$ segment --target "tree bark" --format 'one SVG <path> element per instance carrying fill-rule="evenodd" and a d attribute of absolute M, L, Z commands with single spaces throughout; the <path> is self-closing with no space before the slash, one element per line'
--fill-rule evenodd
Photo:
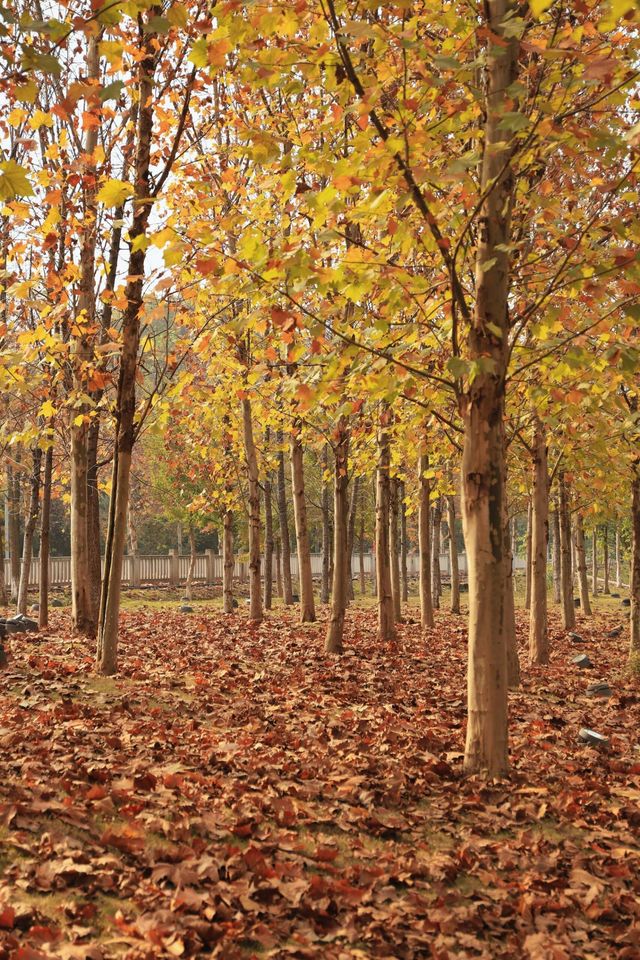
<path fill-rule="evenodd" d="M 354 477 L 352 487 L 350 501 L 348 507 L 347 534 L 347 554 L 348 560 L 346 572 L 347 580 L 347 598 L 348 602 L 354 600 L 353 577 L 352 569 L 353 563 L 353 552 L 355 537 L 355 523 L 357 511 L 359 488 L 360 490 L 360 477 Z"/>
<path fill-rule="evenodd" d="M 275 541 L 275 562 L 276 584 L 276 594 L 279 598 L 283 597 L 282 567 L 281 546 L 281 541 L 279 535 Z"/>
<path fill-rule="evenodd" d="M 7 464 L 7 492 L 8 514 L 8 529 L 7 536 L 10 558 L 10 601 L 17 604 L 19 589 L 21 565 L 20 532 L 21 477 L 20 471 Z M 18 465 L 21 461 L 21 450 L 18 446 L 14 459 Z"/>
<path fill-rule="evenodd" d="M 426 475 L 428 468 L 428 457 L 424 454 L 419 457 L 418 470 L 419 500 L 418 505 L 418 540 L 419 562 L 419 587 L 421 614 L 421 625 L 423 629 L 434 627 L 434 618 L 431 588 L 431 555 L 430 532 L 430 481 Z"/>
<path fill-rule="evenodd" d="M 224 511 L 223 520 L 223 611 L 226 614 L 232 614 L 234 609 L 233 600 L 234 547 L 233 526 L 233 511 L 228 508 Z"/>
<path fill-rule="evenodd" d="M 517 646 L 515 614 L 514 580 L 513 571 L 513 555 L 511 551 L 512 540 L 508 516 L 508 505 L 505 500 L 504 507 L 504 522 L 503 526 L 504 534 L 505 565 L 506 573 L 504 613 L 503 627 L 507 649 L 507 676 L 509 689 L 517 689 L 520 685 L 520 665 Z"/>
<path fill-rule="evenodd" d="M 97 417 L 91 420 L 87 436 L 87 518 L 89 569 L 89 582 L 91 601 L 91 605 L 87 613 L 91 620 L 90 631 L 91 636 L 95 636 L 97 629 L 102 575 L 101 562 L 101 541 L 100 504 L 98 482 L 98 457 L 100 421 Z"/>
<path fill-rule="evenodd" d="M 40 556 L 38 561 L 39 565 L 39 590 L 38 625 L 41 630 L 49 626 L 49 547 L 51 536 L 51 481 L 53 474 L 53 445 L 51 441 L 44 456 L 44 475 L 42 483 L 42 508 L 40 514 Z M 53 436 L 53 423 L 50 427 L 51 434 L 50 441 Z"/>
<path fill-rule="evenodd" d="M 455 498 L 452 494 L 447 497 L 447 504 L 449 535 L 450 568 L 451 588 L 450 611 L 455 614 L 460 614 L 460 584 L 457 541 L 455 523 L 456 519 L 455 502 Z"/>
<path fill-rule="evenodd" d="M 396 623 L 402 622 L 401 590 L 400 573 L 399 540 L 399 483 L 397 478 L 391 478 L 390 483 L 389 545 L 389 556 L 391 579 L 391 587 L 393 602 L 393 612 Z"/>
<path fill-rule="evenodd" d="M 583 615 L 588 616 L 592 615 L 589 597 L 585 549 L 585 541 L 583 519 L 581 514 L 578 511 L 575 515 L 575 537 L 577 561 L 578 573 L 578 581 L 581 609 Z"/>
<path fill-rule="evenodd" d="M 376 500 L 376 576 L 378 611 L 378 637 L 384 642 L 394 642 L 396 637 L 393 598 L 391 580 L 389 533 L 390 505 L 390 449 L 387 429 L 389 413 L 384 408 L 381 414 L 377 440 L 378 452 Z"/>
<path fill-rule="evenodd" d="M 136 377 L 140 332 L 140 318 L 143 308 L 143 285 L 145 273 L 145 245 L 138 242 L 145 237 L 152 204 L 149 192 L 151 142 L 153 126 L 153 80 L 157 35 L 150 30 L 142 35 L 137 85 L 139 103 L 133 215 L 129 238 L 130 249 L 128 277 L 124 293 L 126 304 L 122 320 L 122 340 L 116 400 L 116 442 L 114 454 L 108 533 L 105 548 L 105 570 L 101 597 L 97 652 L 97 671 L 104 675 L 113 675 L 117 670 L 117 651 L 122 569 L 126 534 L 126 526 L 132 453 L 135 440 Z M 151 7 L 148 16 L 158 15 L 159 7 Z"/>
<path fill-rule="evenodd" d="M 277 499 L 282 559 L 283 598 L 286 606 L 293 605 L 293 596 L 290 557 L 290 541 L 286 499 L 284 453 L 282 448 L 283 442 L 282 430 L 277 432 L 278 454 L 277 487 Z"/>
<path fill-rule="evenodd" d="M 604 578 L 603 592 L 606 596 L 610 594 L 609 569 L 609 555 L 608 532 L 608 526 L 605 522 L 603 526 L 603 556 Z"/>
<path fill-rule="evenodd" d="M 316 620 L 315 610 L 308 526 L 304 479 L 303 454 L 302 446 L 299 436 L 299 425 L 295 425 L 295 432 L 291 435 L 290 449 L 291 467 L 299 576 L 300 618 L 301 622 L 312 622 Z"/>
<path fill-rule="evenodd" d="M 330 617 L 325 644 L 325 651 L 335 653 L 341 653 L 343 649 L 344 621 L 348 597 L 347 582 L 349 578 L 351 559 L 348 553 L 348 528 L 349 512 L 348 489 L 348 455 L 350 438 L 346 418 L 341 417 L 336 432 L 334 486 L 334 563 Z"/>
<path fill-rule="evenodd" d="M 560 561 L 563 625 L 565 630 L 573 630 L 575 626 L 575 610 L 573 598 L 573 581 L 571 555 L 571 530 L 567 487 L 565 475 L 561 472 L 559 478 L 560 538 Z"/>
<path fill-rule="evenodd" d="M 640 458 L 637 458 L 633 464 L 632 481 L 632 504 L 631 517 L 632 535 L 631 558 L 630 594 L 631 603 L 630 614 L 630 666 L 634 673 L 640 673 Z"/>
<path fill-rule="evenodd" d="M 195 572 L 196 562 L 197 557 L 196 550 L 196 546 L 195 531 L 193 525 L 189 522 L 188 531 L 188 537 L 190 552 L 190 558 L 185 587 L 185 595 L 189 601 L 192 599 L 193 589 L 193 580 Z"/>
<path fill-rule="evenodd" d="M 28 587 L 31 569 L 33 548 L 33 540 L 39 516 L 42 451 L 37 444 L 32 451 L 32 472 L 30 482 L 30 494 L 28 512 L 26 519 L 24 532 L 22 561 L 17 604 L 17 613 L 22 614 L 27 614 L 28 596 Z"/>
<path fill-rule="evenodd" d="M 440 551 L 441 541 L 441 524 L 442 518 L 441 497 L 437 496 L 432 511 L 432 592 L 433 604 L 436 609 L 440 608 L 441 585 Z"/>
<path fill-rule="evenodd" d="M 401 598 L 404 603 L 408 603 L 408 569 L 407 565 L 408 543 L 407 516 L 407 512 L 405 500 L 405 484 L 403 480 L 398 487 L 400 514 L 400 565 L 401 587 Z"/>
<path fill-rule="evenodd" d="M 4 608 L 7 604 L 8 597 L 7 596 L 5 570 L 5 528 L 7 513 L 5 509 L 4 516 L 0 517 L 0 606 Z"/>
<path fill-rule="evenodd" d="M 560 524 L 560 518 L 558 500 L 555 501 L 552 517 L 553 529 L 553 552 L 552 556 L 553 566 L 553 576 L 554 602 L 559 605 L 562 601 L 561 578 L 561 547 Z"/>
<path fill-rule="evenodd" d="M 361 494 L 360 524 L 359 527 L 359 566 L 360 592 L 363 597 L 366 593 L 365 554 L 364 544 L 365 530 L 364 503 L 364 485 L 362 485 Z"/>
<path fill-rule="evenodd" d="M 322 525 L 322 563 L 321 586 L 321 602 L 326 605 L 329 601 L 330 547 L 330 527 L 329 488 L 327 478 L 329 468 L 328 455 L 328 444 L 324 445 L 322 457 L 322 494 L 321 503 Z"/>
<path fill-rule="evenodd" d="M 267 610 L 272 609 L 273 586 L 273 567 L 274 545 L 273 520 L 272 497 L 272 487 L 270 475 L 267 471 L 264 484 L 265 524 L 265 558 L 264 581 L 264 605 Z M 270 433 L 268 426 L 265 431 L 265 446 L 268 450 Z"/>
<path fill-rule="evenodd" d="M 532 578 L 532 528 L 533 516 L 532 518 L 533 508 L 530 498 L 527 509 L 526 549 L 525 568 L 525 609 L 529 612 L 531 608 Z"/>
<path fill-rule="evenodd" d="M 548 664 L 549 653 L 548 640 L 547 577 L 547 562 L 549 515 L 549 482 L 546 434 L 541 419 L 536 416 L 534 420 L 534 430 L 532 450 L 533 460 L 533 483 L 530 526 L 531 532 L 530 549 L 531 553 L 529 647 L 531 663 Z"/>
<path fill-rule="evenodd" d="M 245 396 L 242 400 L 243 433 L 249 488 L 249 590 L 250 596 L 249 619 L 254 622 L 260 622 L 263 618 L 262 589 L 261 574 L 261 542 L 260 490 L 256 449 L 254 439 L 251 406 L 250 400 Z"/>
<path fill-rule="evenodd" d="M 598 547 L 597 525 L 595 525 L 592 534 L 592 593 L 595 598 L 599 592 L 598 581 L 598 552 L 597 545 Z"/>
<path fill-rule="evenodd" d="M 615 538 L 615 558 L 616 574 L 615 583 L 618 588 L 622 585 L 622 558 L 621 539 L 619 525 L 616 523 Z"/>
<path fill-rule="evenodd" d="M 508 626 L 505 622 L 505 594 L 507 583 L 504 542 L 506 503 L 506 452 L 504 429 L 504 395 L 508 353 L 511 220 L 513 181 L 510 138 L 500 126 L 511 95 L 509 90 L 517 75 L 519 44 L 513 36 L 504 36 L 506 16 L 513 10 L 510 0 L 488 0 L 484 7 L 488 28 L 501 43 L 490 42 L 486 49 L 483 150 L 480 183 L 483 198 L 479 213 L 475 277 L 475 303 L 467 343 L 468 360 L 479 365 L 478 375 L 467 386 L 460 403 L 464 426 L 464 443 L 462 463 L 463 520 L 469 569 L 468 715 L 464 767 L 467 773 L 483 772 L 490 776 L 502 775 L 508 768 L 507 671 Z"/>

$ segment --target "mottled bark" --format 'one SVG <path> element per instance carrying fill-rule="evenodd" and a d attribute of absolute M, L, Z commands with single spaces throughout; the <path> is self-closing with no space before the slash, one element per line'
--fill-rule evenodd
<path fill-rule="evenodd" d="M 561 581 L 561 598 L 564 630 L 573 630 L 575 626 L 575 611 L 573 599 L 573 588 L 571 531 L 567 485 L 564 474 L 560 473 L 559 481 L 560 563 Z"/>
<path fill-rule="evenodd" d="M 334 479 L 334 565 L 330 616 L 325 643 L 326 652 L 339 653 L 343 651 L 344 620 L 348 599 L 347 582 L 349 578 L 351 560 L 348 550 L 348 516 L 349 512 L 348 489 L 348 457 L 350 436 L 346 419 L 341 417 L 336 430 L 336 437 L 334 449 L 335 458 Z"/>
<path fill-rule="evenodd" d="M 428 470 L 428 457 L 424 454 L 419 457 L 418 468 L 418 540 L 419 562 L 419 587 L 422 628 L 432 628 L 434 624 L 434 618 L 431 585 L 431 555 L 430 532 L 430 481 L 426 475 Z"/>
<path fill-rule="evenodd" d="M 547 560 L 549 517 L 549 479 L 546 435 L 542 421 L 535 416 L 532 450 L 533 464 L 533 485 L 531 507 L 531 549 L 529 647 L 530 658 L 533 663 L 547 664 L 549 655 L 548 638 L 547 579 Z"/>

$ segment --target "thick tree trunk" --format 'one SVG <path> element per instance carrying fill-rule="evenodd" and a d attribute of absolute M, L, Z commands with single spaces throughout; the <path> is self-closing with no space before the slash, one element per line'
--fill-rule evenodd
<path fill-rule="evenodd" d="M 408 569 L 407 565 L 408 545 L 407 512 L 405 497 L 405 485 L 404 481 L 399 484 L 398 490 L 400 511 L 400 565 L 401 587 L 401 598 L 404 603 L 408 603 Z"/>
<path fill-rule="evenodd" d="M 234 547 L 233 524 L 233 511 L 230 509 L 226 509 L 223 518 L 223 583 L 222 587 L 223 591 L 223 612 L 226 614 L 232 614 L 234 609 L 233 600 Z"/>
<path fill-rule="evenodd" d="M 244 396 L 242 403 L 243 433 L 249 488 L 249 590 L 250 596 L 249 619 L 255 622 L 260 622 L 263 618 L 261 570 L 261 537 L 260 492 L 257 457 L 254 439 L 251 406 L 249 398 Z"/>
<path fill-rule="evenodd" d="M 346 573 L 347 577 L 347 598 L 348 602 L 354 599 L 352 564 L 353 552 L 355 537 L 355 524 L 360 484 L 360 477 L 354 477 L 352 485 L 351 495 L 348 510 L 347 533 L 347 554 L 348 560 Z"/>
<path fill-rule="evenodd" d="M 93 418 L 89 427 L 87 438 L 87 518 L 88 540 L 89 570 L 89 581 L 91 600 L 91 606 L 89 613 L 91 620 L 90 632 L 93 637 L 97 630 L 100 597 L 102 572 L 101 567 L 101 540 L 100 507 L 98 480 L 98 457 L 100 422 L 99 418 Z"/>
<path fill-rule="evenodd" d="M 300 618 L 301 622 L 313 622 L 316 618 L 315 611 L 307 513 L 305 493 L 303 459 L 303 449 L 297 431 L 291 435 L 290 451 L 292 482 L 299 576 Z"/>
<path fill-rule="evenodd" d="M 630 590 L 631 607 L 630 612 L 630 667 L 636 674 L 640 673 L 640 458 L 637 458 L 633 466 L 632 481 L 632 507 L 631 514 L 632 536 Z"/>
<path fill-rule="evenodd" d="M 525 570 L 525 609 L 529 612 L 531 608 L 532 578 L 532 517 L 533 509 L 531 500 L 529 500 L 527 512 L 526 547 Z"/>
<path fill-rule="evenodd" d="M 442 518 L 441 497 L 438 496 L 432 509 L 432 592 L 433 604 L 436 609 L 440 608 L 441 585 L 440 552 L 441 544 L 441 524 Z"/>
<path fill-rule="evenodd" d="M 460 614 L 460 584 L 457 541 L 455 523 L 456 521 L 455 498 L 452 494 L 447 497 L 447 516 L 449 532 L 449 546 L 451 590 L 450 609 L 453 614 Z"/>
<path fill-rule="evenodd" d="M 541 420 L 535 416 L 532 452 L 533 456 L 533 486 L 531 508 L 531 546 L 529 650 L 531 663 L 546 664 L 549 658 L 548 637 L 547 584 L 547 561 L 549 514 L 549 482 L 546 434 Z"/>
<path fill-rule="evenodd" d="M 560 605 L 562 601 L 561 578 L 561 545 L 559 505 L 557 499 L 554 505 L 552 517 L 553 531 L 553 551 L 552 555 L 553 575 L 554 601 L 556 604 Z"/>
<path fill-rule="evenodd" d="M 39 571 L 39 628 L 44 630 L 48 625 L 49 575 L 50 540 L 50 523 L 53 463 L 53 444 L 47 448 L 45 455 L 43 485 L 41 513 Z M 53 424 L 50 429 L 53 433 Z"/>
<path fill-rule="evenodd" d="M 563 625 L 565 630 L 573 630 L 575 626 L 575 609 L 573 599 L 573 581 L 571 555 L 571 530 L 569 510 L 567 486 L 564 473 L 560 473 L 559 479 L 560 543 L 560 560 Z"/>
<path fill-rule="evenodd" d="M 364 544 L 365 530 L 364 503 L 364 484 L 361 493 L 361 506 L 360 515 L 359 538 L 359 567 L 360 591 L 363 597 L 366 593 L 365 552 Z"/>
<path fill-rule="evenodd" d="M 26 519 L 24 532 L 22 562 L 17 604 L 17 613 L 22 614 L 27 614 L 28 596 L 28 587 L 31 569 L 34 537 L 39 516 L 42 450 L 37 444 L 32 450 L 32 471 L 30 483 L 30 494 L 28 512 Z"/>
<path fill-rule="evenodd" d="M 583 519 L 581 513 L 575 513 L 575 536 L 578 576 L 578 581 L 581 609 L 583 615 L 588 616 L 592 615 L 589 596 L 585 549 L 585 541 Z"/>
<path fill-rule="evenodd" d="M 377 441 L 378 453 L 376 497 L 376 529 L 375 533 L 376 545 L 376 576 L 378 611 L 378 637 L 384 642 L 395 642 L 396 636 L 390 564 L 389 524 L 390 516 L 390 449 L 387 429 L 388 423 L 388 413 L 386 409 L 381 414 Z"/>
<path fill-rule="evenodd" d="M 471 362 L 482 361 L 484 368 L 468 385 L 460 403 L 465 432 L 462 465 L 463 519 L 469 569 L 468 715 L 464 767 L 467 773 L 483 772 L 491 776 L 503 774 L 508 766 L 507 677 L 507 648 L 513 639 L 506 634 L 512 627 L 505 623 L 505 595 L 508 573 L 505 560 L 506 470 L 504 423 L 504 398 L 509 325 L 510 245 L 513 180 L 510 161 L 513 144 L 500 125 L 510 97 L 509 89 L 517 75 L 519 44 L 512 36 L 504 37 L 506 16 L 513 10 L 510 0 L 488 0 L 484 7 L 488 28 L 501 43 L 489 42 L 486 53 L 484 137 L 480 188 L 484 195 L 479 213 L 475 277 L 475 302 L 466 351 Z M 490 358 L 491 370 L 485 367 Z"/>
<path fill-rule="evenodd" d="M 434 618 L 431 588 L 431 555 L 430 532 L 430 481 L 426 475 L 428 468 L 428 457 L 424 454 L 419 457 L 418 472 L 419 500 L 418 505 L 418 540 L 419 562 L 419 589 L 421 613 L 421 625 L 423 629 L 434 627 Z"/>
<path fill-rule="evenodd" d="M 6 607 L 8 598 L 7 596 L 5 572 L 5 531 L 7 512 L 5 508 L 4 516 L 0 518 L 0 607 Z"/>
<path fill-rule="evenodd" d="M 599 592 L 598 581 L 598 575 L 599 571 L 598 566 L 598 547 L 597 525 L 596 525 L 592 533 L 592 557 L 591 555 L 592 565 L 591 577 L 592 583 L 592 593 L 595 598 Z"/>
<path fill-rule="evenodd" d="M 342 653 L 345 615 L 348 598 L 347 582 L 349 578 L 351 560 L 348 550 L 348 524 L 349 516 L 348 485 L 349 481 L 348 470 L 349 433 L 346 418 L 340 418 L 336 433 L 334 487 L 334 563 L 330 617 L 325 644 L 325 651 L 335 653 Z"/>
<path fill-rule="evenodd" d="M 273 520 L 272 497 L 272 486 L 269 472 L 266 474 L 264 485 L 265 520 L 265 557 L 264 580 L 264 603 L 265 609 L 270 610 L 272 606 L 273 586 L 273 567 L 274 545 Z M 269 427 L 265 431 L 265 446 L 268 450 L 270 437 Z"/>
<path fill-rule="evenodd" d="M 185 595 L 189 601 L 192 599 L 193 589 L 193 581 L 195 573 L 196 561 L 197 557 L 196 550 L 195 530 L 190 522 L 188 529 L 188 537 L 190 552 L 190 558 L 185 587 Z"/>
<path fill-rule="evenodd" d="M 113 675 L 117 670 L 118 621 L 119 617 L 123 558 L 126 539 L 126 523 L 132 455 L 135 437 L 136 378 L 140 330 L 140 318 L 143 308 L 143 287 L 145 272 L 145 244 L 139 242 L 144 240 L 152 205 L 149 194 L 150 156 L 153 122 L 153 77 L 158 36 L 150 30 L 143 34 L 141 56 L 138 65 L 138 100 L 139 104 L 133 216 L 129 237 L 130 248 L 128 278 L 124 293 L 126 304 L 122 320 L 122 340 L 116 400 L 117 424 L 112 480 L 112 488 L 107 541 L 105 545 L 105 570 L 101 597 L 97 653 L 97 671 L 104 675 Z M 149 16 L 158 15 L 159 8 L 151 7 Z"/>
<path fill-rule="evenodd" d="M 281 543 L 280 536 L 278 536 L 275 541 L 275 561 L 276 583 L 276 593 L 279 598 L 283 597 L 282 565 L 281 548 Z"/>
<path fill-rule="evenodd" d="M 393 477 L 390 481 L 390 504 L 389 527 L 389 557 L 394 616 L 396 623 L 402 622 L 401 590 L 400 573 L 399 540 L 399 481 Z"/>
<path fill-rule="evenodd" d="M 321 602 L 326 605 L 329 601 L 329 589 L 330 583 L 329 579 L 330 565 L 330 518 L 329 495 L 329 486 L 327 480 L 329 466 L 328 455 L 328 444 L 324 445 L 322 459 L 322 483 L 321 504 L 322 526 L 322 563 L 321 586 Z"/>
<path fill-rule="evenodd" d="M 615 562 L 616 570 L 615 583 L 618 588 L 622 585 L 622 558 L 621 539 L 619 526 L 616 524 L 615 537 Z"/>
<path fill-rule="evenodd" d="M 282 563 L 283 597 L 285 605 L 293 605 L 293 597 L 290 556 L 290 541 L 286 499 L 284 453 L 282 448 L 283 442 L 282 430 L 277 432 L 278 454 L 277 491 L 277 500 L 281 547 L 282 551 Z"/>
<path fill-rule="evenodd" d="M 608 525 L 605 523 L 603 527 L 603 557 L 604 579 L 603 592 L 606 596 L 610 594 L 609 569 L 609 555 L 608 532 Z"/>

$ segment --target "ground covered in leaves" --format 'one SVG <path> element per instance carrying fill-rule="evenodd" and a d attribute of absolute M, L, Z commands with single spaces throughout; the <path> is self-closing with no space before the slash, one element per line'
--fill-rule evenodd
<path fill-rule="evenodd" d="M 91 648 L 70 636 L 68 616 L 57 612 L 48 634 L 12 638 L 12 660 L 0 676 L 0 960 L 184 957 L 417 958 L 636 958 L 640 956 L 640 690 L 625 670 L 625 636 L 605 640 L 605 633 L 626 619 L 612 603 L 608 612 L 578 626 L 586 642 L 576 647 L 554 620 L 549 668 L 526 667 L 524 617 L 520 625 L 524 684 L 511 698 L 511 780 L 488 784 L 461 776 L 465 699 L 465 628 L 463 620 L 440 612 L 436 629 L 424 636 L 415 622 L 403 625 L 397 650 L 382 650 L 375 638 L 375 611 L 366 608 L 350 612 L 346 653 L 341 659 L 322 654 L 323 624 L 302 627 L 280 610 L 259 627 L 250 626 L 243 611 L 228 619 L 202 604 L 190 615 L 167 609 L 130 611 L 123 615 L 121 673 L 114 681 L 94 677 Z M 606 754 L 577 742 L 580 727 L 590 726 L 612 738 Z M 602 677 L 613 686 L 612 699 L 594 702 L 585 695 L 586 685 Z M 595 668 L 581 673 L 568 661 L 585 650 Z"/>

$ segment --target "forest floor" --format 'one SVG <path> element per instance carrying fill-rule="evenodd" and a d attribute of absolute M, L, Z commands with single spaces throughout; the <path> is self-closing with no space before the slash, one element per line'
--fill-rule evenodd
<path fill-rule="evenodd" d="M 120 673 L 114 680 L 94 676 L 91 645 L 72 636 L 67 611 L 54 611 L 49 632 L 11 638 L 11 660 L 0 676 L 0 960 L 95 960 L 114 957 L 330 958 L 463 958 L 555 960 L 640 957 L 640 686 L 625 672 L 627 620 L 619 601 L 601 601 L 595 617 L 577 625 L 586 643 L 573 645 L 552 614 L 551 663 L 545 668 L 527 666 L 525 615 L 518 612 L 523 672 L 522 688 L 510 696 L 512 773 L 508 780 L 487 783 L 461 775 L 465 714 L 466 620 L 439 611 L 435 630 L 422 634 L 411 606 L 396 650 L 382 649 L 375 637 L 375 610 L 361 603 L 349 613 L 345 656 L 331 658 L 322 652 L 324 624 L 297 625 L 294 613 L 278 609 L 260 626 L 249 625 L 244 608 L 228 620 L 203 601 L 188 615 L 160 601 L 123 613 Z M 608 752 L 577 741 L 583 725 L 610 737 Z M 610 700 L 590 700 L 585 687 L 602 677 L 614 688 Z M 577 652 L 588 652 L 595 668 L 582 672 L 569 662 Z M 606 640 L 605 634 L 620 623 L 624 635 Z"/>

